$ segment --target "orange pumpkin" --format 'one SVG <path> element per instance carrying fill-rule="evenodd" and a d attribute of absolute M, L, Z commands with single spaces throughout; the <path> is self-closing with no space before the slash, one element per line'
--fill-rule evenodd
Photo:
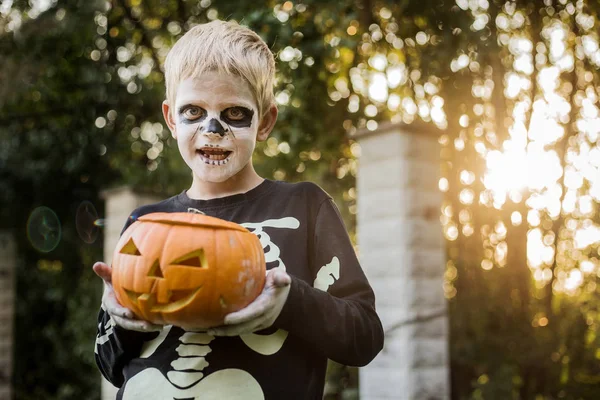
<path fill-rule="evenodd" d="M 243 308 L 253 301 L 263 289 L 266 271 L 264 252 L 258 238 L 240 225 L 204 215 L 188 213 L 153 213 L 139 217 L 122 235 L 114 252 L 112 264 L 112 282 L 117 298 L 122 305 L 130 309 L 140 318 L 158 324 L 171 324 L 190 329 L 199 329 L 222 325 L 225 315 Z"/>

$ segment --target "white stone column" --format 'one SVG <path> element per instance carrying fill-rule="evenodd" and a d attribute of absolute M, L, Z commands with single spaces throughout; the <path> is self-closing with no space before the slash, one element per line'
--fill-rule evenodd
<path fill-rule="evenodd" d="M 360 370 L 360 400 L 391 399 L 414 400 L 442 400 L 450 398 L 447 304 L 442 290 L 445 265 L 445 246 L 439 218 L 442 196 L 438 188 L 440 163 L 438 138 L 434 128 L 429 131 L 402 124 L 387 124 L 373 132 L 362 131 L 355 135 L 361 147 L 357 179 L 358 208 L 357 219 L 358 241 L 361 263 L 375 291 L 377 309 L 386 333 L 384 349 L 371 364 Z"/>
<path fill-rule="evenodd" d="M 156 202 L 160 200 L 157 196 L 140 193 L 135 191 L 129 187 L 120 187 L 102 192 L 102 197 L 105 201 L 104 251 L 104 261 L 110 265 L 114 249 L 118 241 L 122 229 L 131 212 L 138 207 Z M 102 377 L 102 400 L 115 400 L 117 389 L 109 382 Z"/>
<path fill-rule="evenodd" d="M 14 340 L 13 336 L 14 324 L 15 277 L 16 253 L 14 238 L 8 231 L 0 231 L 0 399 L 12 399 L 12 358 Z"/>

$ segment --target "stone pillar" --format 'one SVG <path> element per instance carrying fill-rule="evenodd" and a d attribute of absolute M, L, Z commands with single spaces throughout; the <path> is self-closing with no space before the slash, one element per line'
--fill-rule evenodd
<path fill-rule="evenodd" d="M 156 196 L 137 192 L 129 187 L 119 187 L 121 188 L 110 189 L 103 192 L 102 197 L 105 201 L 104 251 L 104 260 L 107 264 L 111 263 L 114 249 L 118 241 L 122 229 L 131 212 L 138 207 L 156 202 L 161 199 Z M 118 390 L 109 382 L 102 378 L 102 400 L 114 400 Z"/>
<path fill-rule="evenodd" d="M 12 369 L 14 317 L 15 279 L 16 252 L 14 239 L 10 233 L 6 231 L 0 231 L 0 399 L 12 399 Z"/>
<path fill-rule="evenodd" d="M 377 309 L 386 333 L 384 349 L 372 363 L 360 370 L 360 400 L 389 399 L 416 400 L 442 400 L 450 398 L 447 302 L 443 290 L 443 280 L 445 265 L 445 244 L 439 219 L 442 197 L 438 187 L 440 160 L 436 129 L 417 129 L 414 125 L 387 124 L 374 131 L 360 131 L 355 136 L 361 147 L 357 179 L 358 208 L 357 219 L 358 241 L 361 263 L 375 291 Z"/>

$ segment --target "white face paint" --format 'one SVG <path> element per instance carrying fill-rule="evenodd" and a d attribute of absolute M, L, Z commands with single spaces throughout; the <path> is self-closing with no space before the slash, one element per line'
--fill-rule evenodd
<path fill-rule="evenodd" d="M 171 110 L 174 123 L 173 135 L 177 140 L 180 153 L 197 180 L 218 183 L 225 182 L 238 174 L 250 163 L 256 143 L 259 124 L 258 107 L 248 83 L 239 76 L 213 72 L 209 72 L 199 77 L 182 80 L 178 87 L 175 106 Z"/>

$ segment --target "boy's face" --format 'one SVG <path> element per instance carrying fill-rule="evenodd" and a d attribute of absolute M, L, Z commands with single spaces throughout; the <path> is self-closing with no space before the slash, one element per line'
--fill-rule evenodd
<path fill-rule="evenodd" d="M 251 162 L 253 152 L 257 141 L 265 140 L 273 127 L 274 120 L 261 121 L 256 102 L 248 83 L 239 76 L 215 72 L 208 72 L 199 77 L 182 80 L 178 87 L 174 108 L 163 102 L 163 113 L 174 137 L 178 143 L 178 147 L 183 159 L 193 172 L 196 178 L 206 182 L 224 182 L 233 177 Z M 273 110 L 266 114 L 272 117 Z M 275 108 L 275 119 L 277 113 Z"/>

